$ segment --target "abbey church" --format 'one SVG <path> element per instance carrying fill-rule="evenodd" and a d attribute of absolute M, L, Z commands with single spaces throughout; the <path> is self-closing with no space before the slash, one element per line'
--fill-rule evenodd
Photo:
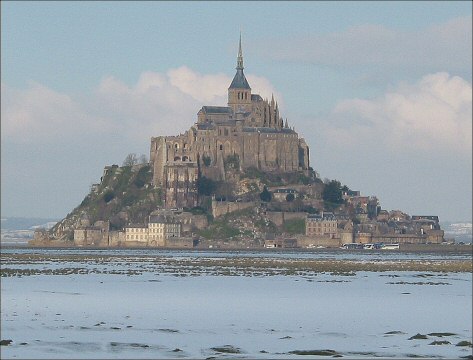
<path fill-rule="evenodd" d="M 266 172 L 284 173 L 309 170 L 309 149 L 307 145 L 280 115 L 277 103 L 273 98 L 269 101 L 263 99 L 260 95 L 252 93 L 251 88 L 244 74 L 243 58 L 240 38 L 237 60 L 236 73 L 228 89 L 228 106 L 203 106 L 197 114 L 197 122 L 183 134 L 175 136 L 160 136 L 151 138 L 150 161 L 153 172 L 153 186 L 165 188 L 164 203 L 167 208 L 180 207 L 194 207 L 198 204 L 197 183 L 199 176 L 204 176 L 213 180 L 225 180 L 225 163 L 231 160 L 242 170 L 253 168 Z"/>

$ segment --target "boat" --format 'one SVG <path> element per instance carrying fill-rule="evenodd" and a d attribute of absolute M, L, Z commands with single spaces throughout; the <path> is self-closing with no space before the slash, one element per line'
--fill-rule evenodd
<path fill-rule="evenodd" d="M 345 249 L 351 250 L 354 249 L 363 249 L 363 244 L 357 243 L 345 243 L 347 244 L 343 244 L 342 248 Z"/>
<path fill-rule="evenodd" d="M 386 250 L 393 250 L 400 249 L 400 247 L 399 243 L 393 243 L 391 244 L 383 244 L 381 248 L 381 249 Z"/>

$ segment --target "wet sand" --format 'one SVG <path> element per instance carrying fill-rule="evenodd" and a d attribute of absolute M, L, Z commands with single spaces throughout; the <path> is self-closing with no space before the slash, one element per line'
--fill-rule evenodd
<path fill-rule="evenodd" d="M 411 260 L 397 259 L 384 259 L 381 255 L 370 260 L 364 259 L 301 259 L 253 257 L 247 257 L 243 254 L 237 257 L 204 257 L 198 258 L 161 256 L 157 255 L 138 255 L 134 256 L 118 254 L 73 254 L 69 253 L 59 254 L 30 253 L 26 254 L 16 253 L 1 253 L 1 259 L 2 267 L 0 276 L 20 276 L 45 274 L 58 275 L 63 275 L 97 273 L 114 273 L 118 270 L 107 268 L 101 269 L 83 265 L 97 265 L 122 264 L 127 265 L 119 272 L 131 275 L 138 275 L 145 271 L 160 271 L 164 273 L 190 274 L 209 273 L 216 275 L 260 274 L 271 275 L 299 275 L 307 273 L 329 273 L 349 275 L 361 271 L 381 272 L 388 271 L 412 271 L 442 273 L 473 273 L 473 264 L 471 259 L 456 259 L 447 257 L 443 259 L 415 259 Z M 55 264 L 54 268 L 36 268 L 36 264 Z"/>

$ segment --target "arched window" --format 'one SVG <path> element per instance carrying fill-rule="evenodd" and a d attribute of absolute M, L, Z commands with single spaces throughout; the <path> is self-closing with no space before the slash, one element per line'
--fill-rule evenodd
<path fill-rule="evenodd" d="M 223 150 L 223 145 L 220 145 L 219 148 L 221 150 Z"/>

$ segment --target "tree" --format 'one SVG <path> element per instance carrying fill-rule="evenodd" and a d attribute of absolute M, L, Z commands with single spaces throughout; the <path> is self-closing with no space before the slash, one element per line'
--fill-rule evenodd
<path fill-rule="evenodd" d="M 200 176 L 197 181 L 198 194 L 201 195 L 205 195 L 209 196 L 213 193 L 214 193 L 216 189 L 216 185 L 214 181 L 204 176 Z"/>
<path fill-rule="evenodd" d="M 264 188 L 262 192 L 260 194 L 260 199 L 265 202 L 270 202 L 272 198 L 272 196 L 271 191 L 270 193 L 265 185 Z"/>
<path fill-rule="evenodd" d="M 148 163 L 148 159 L 147 159 L 146 155 L 142 154 L 143 155 L 140 155 L 138 162 L 140 164 L 144 164 Z"/>
<path fill-rule="evenodd" d="M 333 180 L 327 183 L 326 182 L 323 192 L 323 200 L 327 203 L 336 204 L 338 205 L 343 203 L 342 194 L 342 189 L 341 184 L 338 180 Z"/>
<path fill-rule="evenodd" d="M 123 162 L 123 166 L 132 166 L 137 164 L 138 163 L 138 159 L 136 154 L 135 153 L 132 153 L 128 154 Z"/>
<path fill-rule="evenodd" d="M 295 197 L 294 194 L 290 193 L 288 195 L 287 193 L 286 200 L 287 202 L 291 202 L 294 201 Z"/>
<path fill-rule="evenodd" d="M 103 198 L 105 202 L 106 203 L 110 202 L 113 198 L 114 200 L 115 194 L 112 190 L 108 190 L 103 196 Z"/>

